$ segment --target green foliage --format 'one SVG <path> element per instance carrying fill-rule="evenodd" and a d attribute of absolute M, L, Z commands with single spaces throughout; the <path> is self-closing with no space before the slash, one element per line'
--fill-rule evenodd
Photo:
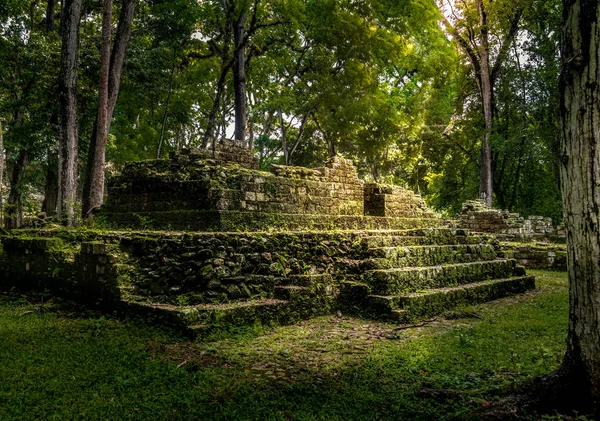
<path fill-rule="evenodd" d="M 356 162 L 361 177 L 402 185 L 423 194 L 432 206 L 448 215 L 458 211 L 463 201 L 477 196 L 481 105 L 472 72 L 439 26 L 440 13 L 432 0 L 369 0 L 365 2 L 317 0 L 226 1 L 235 14 L 229 17 L 220 1 L 164 0 L 138 3 L 107 149 L 108 168 L 112 171 L 121 169 L 125 162 L 155 158 L 161 148 L 161 155 L 185 147 L 201 147 L 212 115 L 216 138 L 229 137 L 233 116 L 233 79 L 230 66 L 235 50 L 230 20 L 244 11 L 249 14 L 246 38 L 246 93 L 250 131 L 263 170 L 272 163 L 289 164 L 317 167 L 332 153 L 341 153 Z M 558 0 L 534 0 L 524 13 L 517 47 L 509 51 L 496 86 L 497 129 L 493 137 L 497 206 L 526 214 L 540 214 L 559 219 L 561 214 L 556 179 L 558 148 L 556 80 L 560 9 Z M 43 192 L 47 167 L 55 165 L 58 137 L 58 107 L 57 82 L 60 58 L 59 12 L 52 33 L 45 30 L 45 3 L 10 1 L 0 3 L 0 111 L 9 172 L 24 152 L 29 156 L 26 175 L 13 189 L 27 196 Z M 100 4 L 86 2 L 81 27 L 79 84 L 79 145 L 81 161 L 85 160 L 96 113 L 101 17 Z M 521 0 L 505 0 L 496 3 L 490 16 L 490 32 L 501 34 L 507 31 L 507 19 Z M 458 28 L 477 30 L 478 19 L 470 1 L 457 6 L 463 17 Z"/>

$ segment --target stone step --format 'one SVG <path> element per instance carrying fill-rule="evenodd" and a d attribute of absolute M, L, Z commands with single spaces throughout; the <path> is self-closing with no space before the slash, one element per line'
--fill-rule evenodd
<path fill-rule="evenodd" d="M 253 324 L 258 321 L 262 323 L 279 322 L 280 316 L 283 320 L 287 315 L 288 301 L 277 299 L 259 299 L 220 304 L 204 304 L 192 306 L 179 306 L 164 304 L 157 304 L 130 300 L 122 303 L 129 309 L 148 318 L 152 318 L 180 329 L 186 329 L 191 326 L 220 327 L 239 326 Z"/>
<path fill-rule="evenodd" d="M 311 286 L 317 284 L 330 284 L 332 281 L 332 275 L 328 273 L 320 273 L 316 274 L 300 274 L 288 275 L 287 277 L 280 280 L 280 284 L 285 285 L 305 286 L 303 287 Z"/>
<path fill-rule="evenodd" d="M 371 288 L 371 293 L 379 295 L 398 295 L 433 288 L 439 288 L 450 287 L 493 279 L 506 278 L 515 275 L 516 260 L 508 259 L 503 260 L 481 261 L 441 265 L 425 267 L 414 267 L 365 271 L 360 279 Z"/>
<path fill-rule="evenodd" d="M 442 245 L 465 244 L 478 244 L 486 242 L 488 240 L 487 236 L 473 235 L 464 230 L 440 229 L 433 229 L 429 230 L 413 230 L 411 231 L 380 233 L 363 238 L 363 244 L 368 248 L 428 245 Z"/>
<path fill-rule="evenodd" d="M 274 298 L 278 299 L 287 300 L 297 300 L 302 297 L 308 296 L 311 292 L 310 288 L 305 286 L 289 285 L 284 285 L 282 286 L 276 286 L 274 290 Z"/>
<path fill-rule="evenodd" d="M 369 252 L 372 257 L 364 260 L 358 265 L 361 271 L 369 270 L 398 268 L 412 266 L 431 266 L 452 263 L 463 263 L 475 261 L 493 260 L 497 257 L 493 246 L 489 244 L 477 244 L 475 245 L 434 245 L 402 247 L 383 247 L 370 249 Z"/>
<path fill-rule="evenodd" d="M 457 306 L 485 302 L 534 289 L 535 285 L 534 276 L 520 276 L 508 278 L 486 281 L 462 285 L 457 287 L 433 289 L 427 291 L 397 296 L 368 295 L 367 302 L 368 312 L 374 317 L 407 322 L 433 316 Z"/>

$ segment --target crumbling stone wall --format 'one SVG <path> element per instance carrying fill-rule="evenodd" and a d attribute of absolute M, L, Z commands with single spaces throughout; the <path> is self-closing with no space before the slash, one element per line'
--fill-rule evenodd
<path fill-rule="evenodd" d="M 564 242 L 564 230 L 554 227 L 551 218 L 539 216 L 530 216 L 526 219 L 517 213 L 511 213 L 506 210 L 500 210 L 491 208 L 478 199 L 473 201 L 468 201 L 463 204 L 462 211 L 458 218 L 457 224 L 462 228 L 477 232 L 494 233 L 500 240 L 513 241 L 530 241 L 536 239 L 545 239 L 560 242 Z"/>
<path fill-rule="evenodd" d="M 41 230 L 14 231 L 0 238 L 3 250 L 0 254 L 0 284 L 42 290 L 46 289 L 66 295 L 76 295 L 94 303 L 99 301 L 110 302 L 123 298 L 174 305 L 189 305 L 232 302 L 268 297 L 284 278 L 299 276 L 298 282 L 302 282 L 302 277 L 325 278 L 335 288 L 348 272 L 359 273 L 366 267 L 360 260 L 370 255 L 368 236 L 362 231 L 253 233 L 178 233 L 77 230 Z M 428 243 L 442 245 L 457 242 L 453 232 L 442 229 L 415 231 L 415 235 L 424 235 Z M 485 238 L 474 238 L 463 232 L 458 248 L 473 250 L 491 250 L 491 246 L 484 244 Z M 410 258 L 424 260 L 425 249 L 416 248 Z M 453 258 L 457 248 L 439 248 L 436 253 L 444 253 Z"/>
<path fill-rule="evenodd" d="M 49 290 L 64 295 L 92 302 L 111 302 L 119 299 L 117 260 L 115 256 L 115 248 L 99 242 L 88 242 L 82 237 L 71 243 L 58 236 L 41 236 L 31 237 L 17 234 L 1 237 L 2 250 L 0 254 L 0 284 L 35 290 Z"/>
<path fill-rule="evenodd" d="M 272 224 L 302 228 L 305 219 L 305 228 L 324 228 L 339 222 L 338 217 L 354 218 L 354 220 L 342 221 L 336 228 L 366 228 L 387 227 L 390 222 L 380 218 L 419 218 L 437 220 L 421 198 L 406 190 L 398 187 L 371 184 L 366 188 L 357 175 L 356 169 L 351 161 L 340 157 L 331 158 L 322 168 L 308 168 L 274 165 L 270 172 L 263 172 L 221 162 L 215 159 L 206 159 L 206 151 L 178 151 L 168 159 L 132 163 L 126 166 L 121 175 L 109 181 L 108 198 L 102 212 L 108 220 L 118 226 L 129 225 L 144 226 L 144 218 L 152 221 L 151 227 L 158 228 L 208 230 L 237 229 L 234 223 L 229 224 L 227 219 L 242 222 L 239 227 L 261 230 Z M 406 228 L 436 225 L 426 222 L 418 226 L 411 225 Z M 319 224 L 321 218 L 333 224 Z M 190 219 L 196 219 L 198 223 L 190 224 Z M 367 221 L 365 217 L 380 217 Z M 136 225 L 135 217 L 141 218 Z"/>
<path fill-rule="evenodd" d="M 499 246 L 499 255 L 505 258 L 514 259 L 520 264 L 528 268 L 544 269 L 567 270 L 567 260 L 566 245 L 562 244 L 553 244 L 540 242 L 526 243 L 502 242 Z"/>
<path fill-rule="evenodd" d="M 411 191 L 398 186 L 385 185 L 370 183 L 365 185 L 364 191 L 365 209 L 365 215 L 379 216 L 384 217 L 427 217 L 431 218 L 435 216 L 433 212 L 427 208 L 425 201 L 418 195 Z"/>

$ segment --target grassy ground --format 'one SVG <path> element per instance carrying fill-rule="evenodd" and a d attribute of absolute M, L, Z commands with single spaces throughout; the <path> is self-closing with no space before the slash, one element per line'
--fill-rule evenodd
<path fill-rule="evenodd" d="M 498 396 L 523 380 L 548 373 L 557 367 L 564 352 L 568 304 L 565 273 L 538 271 L 538 291 L 470 308 L 463 308 L 420 327 L 401 329 L 396 325 L 336 316 L 323 317 L 292 326 L 217 336 L 193 342 L 133 321 L 121 321 L 113 317 L 70 311 L 64 304 L 48 302 L 42 297 L 20 297 L 0 295 L 0 420 L 65 419 L 135 419 L 312 420 L 407 419 L 440 420 L 484 418 L 497 406 Z"/>

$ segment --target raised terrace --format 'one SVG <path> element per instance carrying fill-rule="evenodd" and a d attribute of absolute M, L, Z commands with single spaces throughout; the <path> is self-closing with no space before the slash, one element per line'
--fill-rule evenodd
<path fill-rule="evenodd" d="M 167 159 L 129 164 L 109 185 L 109 199 L 99 215 L 112 230 L 74 230 L 56 229 L 16 230 L 2 237 L 3 251 L 0 255 L 0 282 L 13 286 L 49 289 L 88 301 L 120 306 L 197 334 L 217 328 L 257 323 L 289 323 L 306 317 L 338 311 L 370 317 L 407 322 L 441 313 L 457 305 L 489 300 L 534 288 L 534 279 L 512 259 L 500 258 L 496 240 L 488 234 L 472 234 L 462 229 L 444 227 L 444 221 L 434 215 L 420 197 L 401 187 L 362 183 L 349 159 L 333 158 L 320 169 L 274 166 L 270 172 L 256 171 L 256 162 L 246 150 L 231 144 L 219 148 L 214 156 L 209 152 L 187 151 L 176 152 Z"/>

